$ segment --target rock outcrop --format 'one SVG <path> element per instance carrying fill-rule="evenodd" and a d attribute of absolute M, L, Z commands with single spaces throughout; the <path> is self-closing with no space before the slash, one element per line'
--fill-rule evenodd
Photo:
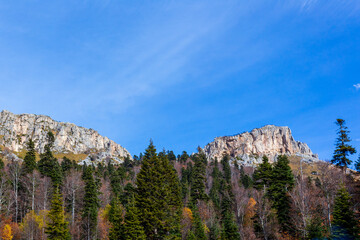
<path fill-rule="evenodd" d="M 262 161 L 262 156 L 264 155 L 268 156 L 270 161 L 274 161 L 279 154 L 294 155 L 300 156 L 307 161 L 317 161 L 318 157 L 315 153 L 314 155 L 306 143 L 295 141 L 289 127 L 280 127 L 272 125 L 268 125 L 261 128 L 254 129 L 250 132 L 245 132 L 239 135 L 219 137 L 215 138 L 214 141 L 205 146 L 204 150 L 209 160 L 217 158 L 219 161 L 225 153 L 229 155 L 234 159 L 237 159 L 241 164 L 248 165 L 256 165 Z"/>
<path fill-rule="evenodd" d="M 40 153 L 44 151 L 44 147 L 47 143 L 47 134 L 49 131 L 53 132 L 55 139 L 53 150 L 56 153 L 90 154 L 98 156 L 105 156 L 108 158 L 114 157 L 118 160 L 131 155 L 127 150 L 118 144 L 106 137 L 102 136 L 95 130 L 77 126 L 75 124 L 56 121 L 47 116 L 31 114 L 14 114 L 5 110 L 0 113 L 0 145 L 1 145 L 13 151 L 18 152 L 26 148 L 26 144 L 31 137 L 34 142 L 36 150 Z"/>

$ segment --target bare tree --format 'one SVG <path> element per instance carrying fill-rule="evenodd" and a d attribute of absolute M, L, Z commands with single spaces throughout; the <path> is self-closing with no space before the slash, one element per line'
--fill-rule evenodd
<path fill-rule="evenodd" d="M 63 194 L 64 192 L 64 197 L 69 204 L 70 205 L 71 213 L 71 224 L 72 226 L 75 222 L 76 214 L 76 209 L 78 208 L 77 204 L 79 200 L 83 194 L 83 190 L 84 186 L 83 182 L 81 178 L 81 173 L 75 170 L 76 169 L 71 169 L 69 174 L 66 177 L 64 183 L 64 188 Z"/>
<path fill-rule="evenodd" d="M 11 161 L 7 166 L 8 166 L 8 170 L 9 178 L 12 188 L 11 196 L 13 200 L 14 206 L 14 218 L 15 222 L 18 222 L 19 218 L 19 187 L 21 171 L 21 167 L 18 161 L 12 160 Z"/>

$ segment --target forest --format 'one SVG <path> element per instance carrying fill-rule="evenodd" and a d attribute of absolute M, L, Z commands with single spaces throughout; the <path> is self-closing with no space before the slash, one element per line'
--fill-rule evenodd
<path fill-rule="evenodd" d="M 232 240 L 243 239 L 359 239 L 359 212 L 360 188 L 356 171 L 346 169 L 351 163 L 348 156 L 357 152 L 349 143 L 348 131 L 343 120 L 338 118 L 337 123 L 339 129 L 332 163 L 321 161 L 315 163 L 318 171 L 308 174 L 303 172 L 301 166 L 296 170 L 290 168 L 288 155 L 279 155 L 273 164 L 265 155 L 257 167 L 243 166 L 228 155 L 224 155 L 222 159 L 208 159 L 202 149 L 198 147 L 198 152 L 190 155 L 185 151 L 177 157 L 173 151 L 157 151 L 152 140 L 143 154 L 132 158 L 126 157 L 121 165 L 115 165 L 110 161 L 95 165 L 78 165 L 76 161 L 68 158 L 56 159 L 52 150 L 54 135 L 49 131 L 48 142 L 42 154 L 35 152 L 34 142 L 30 140 L 27 144 L 27 152 L 22 162 L 9 159 L 0 161 L 0 239 L 85 239 L 90 240 L 101 239 L 118 240 L 147 239 L 153 240 L 168 239 Z"/>

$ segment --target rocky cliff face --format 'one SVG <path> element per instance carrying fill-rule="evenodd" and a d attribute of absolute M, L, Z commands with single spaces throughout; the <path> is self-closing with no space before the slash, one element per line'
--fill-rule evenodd
<path fill-rule="evenodd" d="M 280 127 L 272 125 L 268 125 L 261 128 L 254 129 L 250 132 L 246 132 L 233 136 L 218 137 L 212 142 L 205 146 L 204 150 L 209 160 L 217 158 L 219 160 L 222 158 L 223 154 L 228 154 L 233 158 L 238 160 L 241 164 L 250 165 L 254 165 L 260 163 L 263 155 L 268 156 L 270 161 L 274 161 L 278 155 L 283 154 L 300 156 L 304 159 L 310 161 L 318 161 L 318 156 L 312 153 L 311 149 L 304 143 L 294 140 L 291 131 L 288 127 Z"/>
<path fill-rule="evenodd" d="M 54 133 L 55 139 L 53 151 L 60 153 L 88 154 L 92 153 L 92 159 L 95 156 L 100 156 L 113 157 L 119 160 L 129 155 L 131 157 L 130 153 L 123 147 L 106 137 L 100 135 L 97 131 L 77 126 L 71 123 L 58 122 L 47 116 L 31 114 L 23 114 L 17 115 L 5 110 L 0 113 L 0 144 L 10 149 L 10 150 L 18 152 L 27 147 L 26 144 L 31 137 L 34 141 L 36 150 L 40 153 L 44 151 L 44 146 L 47 144 L 46 139 L 48 131 L 52 131 Z"/>

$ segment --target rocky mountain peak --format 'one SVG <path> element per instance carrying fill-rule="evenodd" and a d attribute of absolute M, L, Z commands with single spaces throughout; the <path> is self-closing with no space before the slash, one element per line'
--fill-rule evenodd
<path fill-rule="evenodd" d="M 48 116 L 31 114 L 14 114 L 8 111 L 4 110 L 0 113 L 0 145 L 1 145 L 13 151 L 18 152 L 26 148 L 26 144 L 30 138 L 34 141 L 36 150 L 40 153 L 44 151 L 44 147 L 47 143 L 46 138 L 49 131 L 53 132 L 55 139 L 53 151 L 59 153 L 88 154 L 103 156 L 110 158 L 115 158 L 119 160 L 127 156 L 131 156 L 127 150 L 118 144 L 106 137 L 100 135 L 97 131 L 78 126 L 72 123 L 60 122 L 54 120 Z"/>
<path fill-rule="evenodd" d="M 300 156 L 307 160 L 314 161 L 318 160 L 318 156 L 312 152 L 306 143 L 295 141 L 289 127 L 282 127 L 271 125 L 267 125 L 263 127 L 254 129 L 250 132 L 246 132 L 232 136 L 216 137 L 214 141 L 206 145 L 204 149 L 208 159 L 216 159 L 220 160 L 224 154 L 228 154 L 232 157 L 239 160 L 244 164 L 253 165 L 261 162 L 262 155 L 265 155 L 269 157 L 270 161 L 274 161 L 278 155 L 283 154 Z"/>

